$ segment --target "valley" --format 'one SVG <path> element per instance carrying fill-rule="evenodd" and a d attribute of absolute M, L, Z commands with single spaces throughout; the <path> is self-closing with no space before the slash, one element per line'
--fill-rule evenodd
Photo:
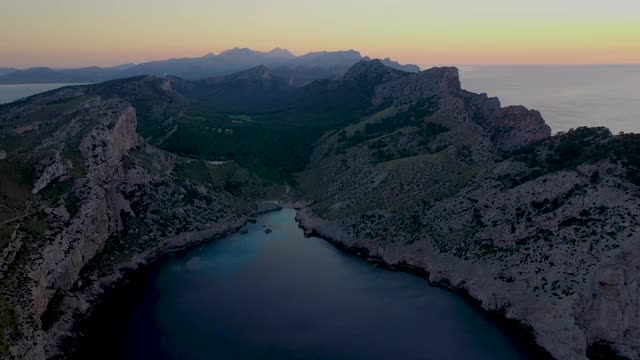
<path fill-rule="evenodd" d="M 498 99 L 462 90 L 457 68 L 445 67 L 411 73 L 387 66 L 380 60 L 361 60 L 352 65 L 341 76 L 319 79 L 300 86 L 270 67 L 259 66 L 233 74 L 197 80 L 146 75 L 54 90 L 0 107 L 0 265 L 0 320 L 5 330 L 0 336 L 0 353 L 3 357 L 35 359 L 62 358 L 72 349 L 79 320 L 86 318 L 106 293 L 126 280 L 128 275 L 169 252 L 240 231 L 255 214 L 288 203 L 300 208 L 297 217 L 307 235 L 318 235 L 389 265 L 421 269 L 432 283 L 469 294 L 485 309 L 520 324 L 551 359 L 583 359 L 612 354 L 632 359 L 640 356 L 638 313 L 640 295 L 637 285 L 640 218 L 640 135 L 613 135 L 606 128 L 581 128 L 553 135 L 539 112 L 520 106 L 502 107 Z"/>

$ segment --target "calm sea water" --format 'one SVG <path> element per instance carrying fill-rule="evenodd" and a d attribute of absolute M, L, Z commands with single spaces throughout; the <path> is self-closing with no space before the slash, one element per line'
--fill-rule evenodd
<path fill-rule="evenodd" d="M 6 85 L 0 85 L 0 104 L 7 103 L 27 97 L 32 95 L 66 86 L 71 85 L 81 85 L 79 84 L 56 83 L 54 84 L 28 84 Z"/>
<path fill-rule="evenodd" d="M 486 359 L 501 360 L 530 358 L 518 344 L 474 306 L 459 296 L 431 286 L 423 279 L 410 274 L 383 269 L 340 251 L 326 241 L 316 238 L 305 238 L 294 220 L 295 211 L 286 209 L 258 216 L 257 224 L 250 224 L 248 234 L 235 234 L 157 263 L 132 290 L 118 296 L 120 303 L 99 311 L 81 347 L 79 358 L 181 360 L 202 359 L 318 359 L 329 360 L 352 359 Z M 267 228 L 274 230 L 269 234 L 264 233 Z"/>
<path fill-rule="evenodd" d="M 499 97 L 503 105 L 523 105 L 540 111 L 554 132 L 563 131 L 580 126 L 604 126 L 610 128 L 615 134 L 621 131 L 640 133 L 640 65 L 592 65 L 590 66 L 497 66 L 461 67 L 460 72 L 463 88 L 476 92 L 484 92 Z"/>

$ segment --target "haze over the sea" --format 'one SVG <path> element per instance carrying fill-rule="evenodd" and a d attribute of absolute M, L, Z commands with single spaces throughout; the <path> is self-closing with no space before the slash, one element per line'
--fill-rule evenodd
<path fill-rule="evenodd" d="M 89 2 L 82 0 L 27 0 L 0 2 L 0 33 L 7 35 L 0 37 L 0 67 L 19 67 L 47 66 L 54 67 L 104 66 L 169 58 L 201 56 L 210 51 L 216 53 L 237 45 L 265 51 L 280 46 L 299 54 L 319 49 L 334 50 L 357 49 L 372 57 L 392 56 L 403 63 L 430 64 L 603 64 L 640 63 L 640 2 L 636 0 L 618 0 L 612 3 L 596 0 L 539 0 L 534 3 L 508 0 L 400 0 L 392 1 L 350 0 L 326 0 L 321 2 L 305 0 L 186 0 L 182 1 L 156 0 Z"/>

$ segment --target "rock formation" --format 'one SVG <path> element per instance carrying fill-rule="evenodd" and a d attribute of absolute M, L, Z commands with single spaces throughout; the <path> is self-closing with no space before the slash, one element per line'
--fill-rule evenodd
<path fill-rule="evenodd" d="M 87 313 L 104 289 L 116 284 L 126 269 L 135 268 L 171 249 L 220 235 L 241 226 L 251 208 L 216 184 L 199 182 L 176 173 L 176 169 L 197 160 L 186 160 L 145 144 L 136 131 L 137 118 L 135 109 L 126 101 L 86 94 L 84 89 L 42 95 L 9 107 L 0 114 L 0 133 L 3 141 L 11 142 L 2 166 L 2 256 L 0 260 L 0 316 L 2 320 L 1 353 L 19 359 L 44 359 L 59 355 L 62 343 L 74 335 L 74 321 Z M 15 129 L 39 120 L 39 127 L 20 133 Z"/>
<path fill-rule="evenodd" d="M 456 68 L 437 68 L 394 80 L 377 87 L 371 103 L 374 114 L 325 138 L 316 146 L 307 169 L 300 177 L 305 195 L 314 202 L 297 216 L 308 233 L 317 234 L 395 266 L 402 265 L 424 269 L 433 283 L 465 291 L 485 308 L 516 320 L 533 334 L 538 345 L 556 359 L 583 359 L 602 350 L 630 358 L 640 358 L 637 274 L 640 234 L 640 201 L 637 177 L 638 158 L 626 157 L 640 148 L 637 136 L 613 136 L 605 129 L 580 129 L 553 137 L 539 113 L 520 106 L 501 108 L 498 100 L 461 90 Z"/>
<path fill-rule="evenodd" d="M 147 76 L 56 90 L 0 107 L 0 357 L 15 359 L 63 358 L 77 338 L 76 321 L 87 316 L 109 288 L 117 285 L 128 273 L 171 250 L 191 245 L 237 230 L 256 213 L 279 205 L 278 199 L 310 201 L 297 215 L 308 233 L 315 233 L 394 266 L 410 266 L 426 271 L 431 282 L 463 291 L 479 301 L 482 307 L 522 324 L 547 356 L 570 360 L 613 355 L 640 359 L 640 291 L 638 286 L 640 261 L 640 136 L 612 134 L 605 128 L 581 128 L 554 136 L 538 112 L 519 106 L 502 107 L 497 99 L 462 90 L 456 68 L 433 68 L 416 74 L 390 68 L 382 60 L 356 62 L 342 77 L 293 88 L 287 78 L 261 67 L 226 77 L 196 82 L 171 77 L 161 79 Z"/>

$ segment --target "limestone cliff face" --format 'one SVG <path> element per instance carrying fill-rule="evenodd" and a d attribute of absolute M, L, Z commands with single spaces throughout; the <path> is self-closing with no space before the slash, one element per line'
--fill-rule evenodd
<path fill-rule="evenodd" d="M 541 115 L 538 111 L 528 109 L 522 106 L 510 106 L 501 108 L 498 98 L 488 98 L 485 94 L 480 95 L 471 93 L 463 90 L 461 95 L 465 100 L 465 104 L 467 109 L 471 114 L 473 121 L 480 125 L 488 132 L 493 143 L 502 151 L 508 151 L 548 138 L 551 134 L 551 129 L 544 121 Z"/>
<path fill-rule="evenodd" d="M 56 180 L 65 174 L 66 169 L 72 166 L 70 162 L 64 161 L 61 158 L 59 152 L 55 152 L 53 159 L 45 159 L 42 164 L 42 168 L 43 168 L 39 177 L 35 183 L 32 190 L 31 190 L 33 194 L 37 194 L 39 192 L 52 182 Z"/>
<path fill-rule="evenodd" d="M 501 108 L 498 100 L 460 90 L 455 69 L 440 68 L 396 80 L 378 87 L 371 107 L 381 111 L 324 139 L 315 147 L 310 165 L 300 178 L 307 198 L 315 201 L 298 215 L 307 232 L 315 232 L 347 246 L 365 250 L 389 264 L 414 266 L 427 270 L 431 281 L 464 290 L 480 301 L 485 309 L 497 311 L 529 328 L 540 346 L 556 359 L 586 359 L 589 353 L 608 349 L 628 358 L 640 358 L 637 273 L 640 235 L 640 191 L 634 176 L 635 167 L 623 154 L 637 148 L 637 139 L 615 137 L 603 129 L 583 129 L 550 139 L 550 130 L 538 112 L 519 107 Z"/>
<path fill-rule="evenodd" d="M 491 134 L 492 139 L 500 149 L 507 151 L 545 139 L 551 135 L 551 129 L 545 123 L 540 113 L 534 110 L 529 110 L 522 106 L 510 106 L 500 109 L 491 122 L 485 125 Z"/>
<path fill-rule="evenodd" d="M 60 355 L 62 342 L 74 336 L 73 322 L 87 314 L 93 304 L 100 300 L 99 294 L 120 279 L 122 270 L 151 260 L 172 248 L 217 236 L 241 225 L 250 209 L 221 188 L 211 184 L 200 184 L 188 178 L 174 177 L 172 173 L 177 164 L 184 161 L 144 143 L 136 131 L 137 118 L 134 106 L 117 98 L 103 98 L 97 95 L 65 90 L 60 93 L 45 94 L 13 106 L 0 114 L 0 140 L 12 141 L 3 163 L 17 175 L 2 178 L 3 198 L 11 200 L 2 210 L 0 276 L 0 319 L 11 326 L 0 336 L 0 354 L 4 357 L 20 359 L 45 359 Z"/>
<path fill-rule="evenodd" d="M 458 69 L 451 67 L 443 67 L 441 68 L 434 68 L 404 77 L 395 80 L 384 84 L 376 88 L 375 95 L 372 100 L 373 106 L 378 106 L 387 102 L 402 103 L 407 103 L 433 96 L 455 96 L 459 94 L 461 90 Z"/>
<path fill-rule="evenodd" d="M 76 190 L 79 194 L 80 202 L 77 215 L 70 222 L 68 226 L 54 238 L 52 243 L 47 244 L 43 250 L 44 258 L 39 268 L 33 269 L 32 277 L 38 285 L 33 292 L 35 316 L 41 317 L 56 291 L 67 290 L 74 284 L 83 266 L 101 249 L 109 235 L 115 231 L 118 217 L 113 213 L 114 200 L 110 195 L 110 187 L 124 180 L 124 171 L 121 161 L 123 155 L 132 148 L 141 144 L 141 139 L 136 133 L 136 118 L 134 109 L 130 105 L 106 103 L 104 110 L 110 109 L 110 116 L 99 118 L 88 132 L 81 138 L 79 150 L 87 173 L 85 178 L 78 181 Z"/>
<path fill-rule="evenodd" d="M 551 135 L 551 129 L 544 121 L 539 112 L 527 109 L 522 106 L 512 106 L 501 108 L 499 100 L 495 98 L 489 98 L 484 94 L 475 94 L 461 89 L 461 85 L 457 68 L 446 67 L 442 68 L 434 68 L 409 76 L 400 77 L 377 87 L 372 102 L 373 107 L 378 107 L 390 104 L 400 106 L 431 98 L 438 98 L 441 107 L 446 109 L 447 117 L 465 116 L 462 122 L 474 123 L 484 129 L 488 134 L 493 143 L 499 150 L 506 151 L 544 139 Z"/>

